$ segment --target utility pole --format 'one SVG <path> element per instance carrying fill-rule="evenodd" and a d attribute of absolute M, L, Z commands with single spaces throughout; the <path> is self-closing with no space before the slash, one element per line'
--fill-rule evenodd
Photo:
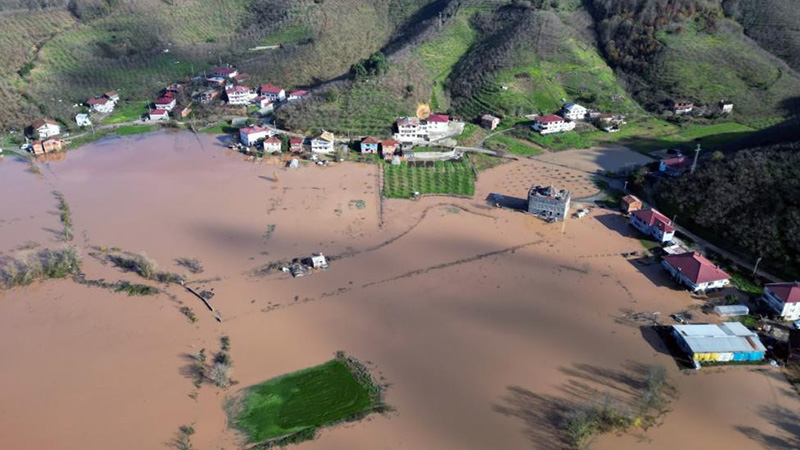
<path fill-rule="evenodd" d="M 762 259 L 762 256 L 760 255 L 757 260 L 754 267 L 752 276 L 756 276 L 757 272 L 757 270 L 758 266 Z"/>
<path fill-rule="evenodd" d="M 441 30 L 443 23 L 443 16 L 441 10 L 438 15 L 438 30 Z"/>
<path fill-rule="evenodd" d="M 701 152 L 701 147 L 699 143 L 698 143 L 696 148 L 695 151 L 695 155 L 693 163 L 690 172 L 693 174 L 695 172 L 700 152 Z"/>
<path fill-rule="evenodd" d="M 627 187 L 628 181 L 625 181 L 624 184 L 623 188 L 623 192 L 627 192 Z"/>
<path fill-rule="evenodd" d="M 672 220 L 672 225 L 675 226 L 676 224 L 677 219 L 678 215 L 679 214 L 675 214 Z"/>

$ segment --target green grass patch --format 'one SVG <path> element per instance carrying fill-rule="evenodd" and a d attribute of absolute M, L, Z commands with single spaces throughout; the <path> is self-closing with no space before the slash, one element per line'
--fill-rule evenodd
<path fill-rule="evenodd" d="M 542 153 L 542 150 L 519 138 L 506 134 L 495 134 L 495 135 L 486 140 L 484 144 L 487 148 L 498 151 L 502 151 L 525 156 L 534 156 Z"/>
<path fill-rule="evenodd" d="M 652 240 L 646 239 L 639 239 L 639 241 L 643 247 L 644 248 L 649 251 L 655 248 L 659 248 L 660 244 L 659 243 Z"/>
<path fill-rule="evenodd" d="M 159 125 L 125 125 L 114 129 L 110 134 L 115 134 L 121 136 L 132 135 L 152 132 L 160 129 Z"/>
<path fill-rule="evenodd" d="M 379 393 L 365 368 L 353 360 L 340 355 L 335 359 L 317 366 L 278 377 L 246 389 L 234 415 L 233 424 L 247 434 L 250 442 L 268 442 L 277 439 L 295 441 L 313 439 L 316 429 L 343 421 L 357 419 L 384 406 Z"/>
<path fill-rule="evenodd" d="M 237 133 L 239 129 L 228 124 L 224 122 L 219 123 L 209 127 L 203 128 L 199 130 L 201 133 L 210 134 L 224 134 Z"/>
<path fill-rule="evenodd" d="M 120 101 L 115 108 L 112 114 L 107 117 L 103 122 L 105 124 L 114 124 L 134 121 L 140 119 L 147 111 L 148 101 Z"/>
<path fill-rule="evenodd" d="M 591 147 L 591 141 L 583 134 L 573 131 L 555 134 L 542 135 L 533 131 L 528 131 L 526 137 L 534 143 L 551 151 L 557 151 L 573 149 L 582 149 Z"/>
<path fill-rule="evenodd" d="M 473 170 L 466 160 L 458 161 L 435 161 L 432 166 L 414 166 L 405 161 L 398 165 L 383 163 L 383 195 L 389 198 L 412 198 L 415 192 L 422 194 L 446 194 L 468 196 L 473 196 L 475 191 L 475 179 Z"/>
<path fill-rule="evenodd" d="M 286 45 L 305 41 L 312 38 L 313 34 L 313 30 L 307 25 L 291 25 L 269 35 L 264 41 L 263 45 Z"/>
<path fill-rule="evenodd" d="M 475 170 L 479 172 L 487 170 L 502 164 L 509 162 L 509 160 L 504 158 L 488 155 L 480 153 L 470 153 L 468 156 L 470 163 L 474 166 Z"/>
<path fill-rule="evenodd" d="M 727 270 L 727 272 L 731 277 L 732 284 L 741 291 L 753 295 L 761 295 L 763 291 L 763 286 L 755 280 L 749 274 L 745 274 L 735 270 Z"/>

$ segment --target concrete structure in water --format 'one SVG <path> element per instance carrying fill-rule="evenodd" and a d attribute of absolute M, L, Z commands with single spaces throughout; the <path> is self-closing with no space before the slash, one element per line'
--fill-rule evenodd
<path fill-rule="evenodd" d="M 766 349 L 755 332 L 751 331 L 739 322 L 727 322 L 720 325 L 706 324 L 676 325 L 672 326 L 672 332 L 679 346 L 686 352 L 693 361 L 704 362 L 756 361 L 764 359 Z"/>
<path fill-rule="evenodd" d="M 552 186 L 541 186 L 535 185 L 530 190 L 528 196 L 528 212 L 542 218 L 546 219 L 559 221 L 564 220 L 568 213 L 571 199 L 571 192 L 565 189 L 559 190 Z"/>

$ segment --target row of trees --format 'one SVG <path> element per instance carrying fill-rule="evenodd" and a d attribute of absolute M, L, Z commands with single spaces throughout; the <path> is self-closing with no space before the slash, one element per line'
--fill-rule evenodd
<path fill-rule="evenodd" d="M 659 189 L 658 199 L 660 204 L 687 220 L 729 242 L 736 244 L 756 257 L 762 256 L 775 266 L 786 268 L 793 274 L 800 273 L 800 178 L 800 140 L 795 142 L 744 150 L 723 159 L 715 158 L 705 164 L 695 173 L 664 182 Z"/>

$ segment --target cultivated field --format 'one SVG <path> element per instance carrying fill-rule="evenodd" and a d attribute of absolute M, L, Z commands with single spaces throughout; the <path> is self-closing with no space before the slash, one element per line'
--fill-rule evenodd
<path fill-rule="evenodd" d="M 468 161 L 463 160 L 459 161 L 411 162 L 402 161 L 400 165 L 394 165 L 387 163 L 382 163 L 383 169 L 383 195 L 390 198 L 412 198 L 415 192 L 422 194 L 448 194 L 470 196 L 474 195 L 474 175 Z"/>

